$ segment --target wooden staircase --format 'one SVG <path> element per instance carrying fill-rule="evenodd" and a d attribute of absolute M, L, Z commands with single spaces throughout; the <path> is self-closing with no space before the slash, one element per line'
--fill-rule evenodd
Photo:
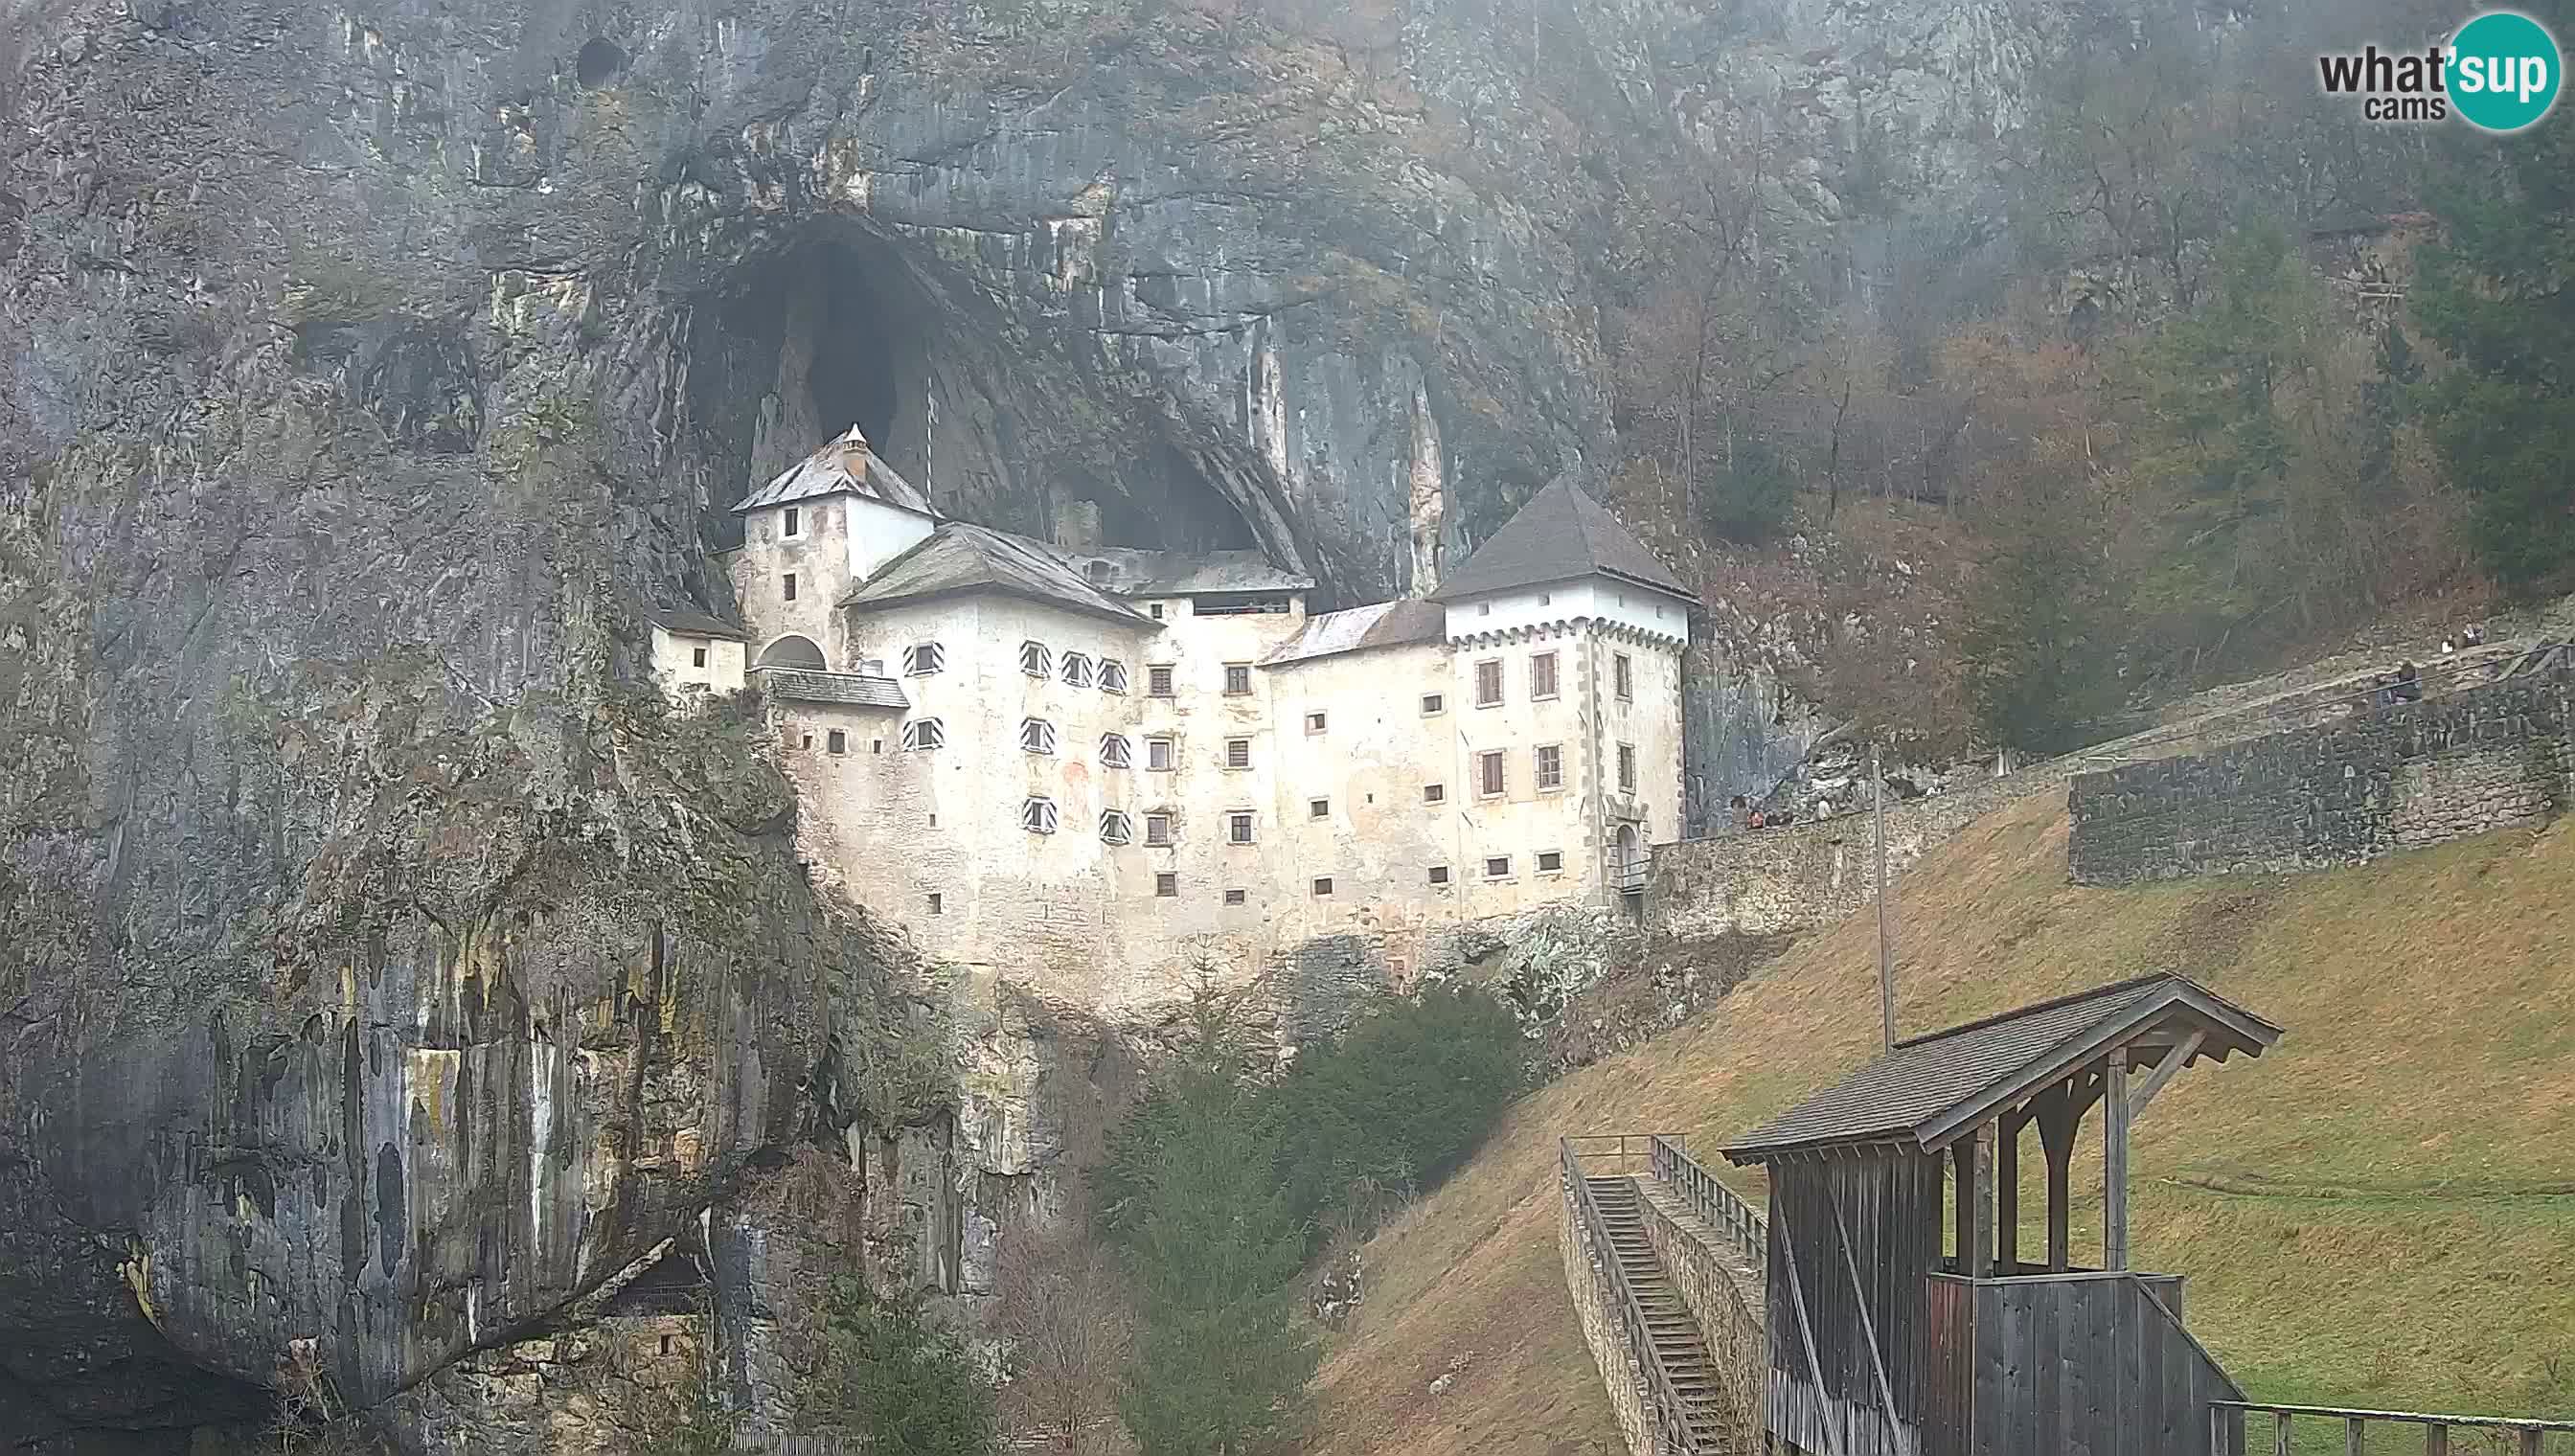
<path fill-rule="evenodd" d="M 1725 1452 L 1734 1438 L 1728 1428 L 1728 1407 L 1718 1387 L 1719 1376 L 1694 1316 L 1670 1284 L 1645 1233 L 1636 1180 L 1628 1175 L 1584 1178 L 1624 1277 L 1641 1314 L 1653 1351 L 1673 1391 L 1683 1403 L 1693 1452 Z"/>

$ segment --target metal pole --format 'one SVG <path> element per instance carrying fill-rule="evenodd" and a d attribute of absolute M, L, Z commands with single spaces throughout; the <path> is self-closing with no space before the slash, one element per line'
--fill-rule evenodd
<path fill-rule="evenodd" d="M 1870 763 L 1872 779 L 1872 807 L 1875 848 L 1875 893 L 1877 921 L 1879 995 L 1881 1011 L 1883 1049 L 1891 1052 L 1895 1045 L 1895 1032 L 1888 897 L 1887 865 L 1883 813 L 1883 785 L 1878 746 L 1873 742 Z"/>

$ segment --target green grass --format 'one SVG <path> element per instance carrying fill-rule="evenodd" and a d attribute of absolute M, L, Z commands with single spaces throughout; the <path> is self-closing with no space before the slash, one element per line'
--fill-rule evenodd
<path fill-rule="evenodd" d="M 2187 1276 L 2187 1322 L 2257 1400 L 2575 1418 L 2575 1193 L 2539 1191 L 2575 1187 L 2575 825 L 2498 833 L 2349 870 L 2286 877 L 2195 880 L 2120 891 L 2066 883 L 2062 795 L 2033 799 L 1973 826 L 1904 880 L 1897 895 L 1899 1028 L 1913 1033 L 2156 968 L 2187 973 L 2287 1028 L 2283 1042 L 2258 1060 L 2192 1068 L 2160 1095 L 2135 1129 L 2134 1263 Z M 1680 1128 L 1704 1152 L 1863 1060 L 1876 1043 L 1873 922 L 1865 916 L 1804 941 L 1700 1019 L 1527 1098 L 1467 1169 L 1368 1246 L 1368 1306 L 1323 1367 L 1318 1450 L 1576 1454 L 1619 1445 L 1560 1284 L 1554 1241 L 1553 1141 L 1559 1132 Z M 2075 1258 L 2098 1256 L 2100 1227 L 2097 1119 L 2075 1168 Z M 2041 1246 L 2035 1141 L 2024 1155 L 2024 1248 Z M 1471 1361 L 1452 1390 L 1432 1402 L 1425 1385 L 1459 1353 Z M 2340 1431 L 2302 1424 L 2297 1449 L 2339 1449 Z M 2372 1449 L 2407 1449 L 2418 1436 L 2374 1434 Z"/>

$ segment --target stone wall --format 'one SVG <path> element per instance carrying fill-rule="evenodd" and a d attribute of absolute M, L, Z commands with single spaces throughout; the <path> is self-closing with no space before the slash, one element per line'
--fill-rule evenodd
<path fill-rule="evenodd" d="M 1574 1306 L 1585 1343 L 1600 1374 L 1630 1456 L 1658 1456 L 1645 1401 L 1646 1376 L 1613 1310 L 1600 1260 L 1613 1256 L 1608 1251 L 1593 1248 L 1579 1217 L 1570 1187 L 1560 1189 L 1558 1241 L 1563 1263 L 1564 1282 Z"/>
<path fill-rule="evenodd" d="M 2078 775 L 2070 790 L 2069 866 L 2076 882 L 2108 885 L 2189 875 L 2293 870 L 2359 863 L 2395 851 L 2537 820 L 2565 806 L 2575 788 L 2575 673 L 2562 671 L 2358 714 L 2335 723 L 2265 736 L 2196 755 Z"/>
<path fill-rule="evenodd" d="M 1746 1442 L 1742 1449 L 1752 1449 L 1758 1439 L 1760 1398 L 1769 1365 L 1761 1276 L 1731 1253 L 1731 1244 L 1690 1210 L 1677 1193 L 1657 1179 L 1638 1179 L 1643 1231 L 1667 1279 L 1690 1310 Z"/>
<path fill-rule="evenodd" d="M 1864 807 L 1832 818 L 1656 846 L 1644 891 L 1646 921 L 1656 932 L 1681 936 L 1794 934 L 1830 924 L 1869 903 L 1874 881 L 1870 816 Z M 2031 793 L 2070 779 L 2077 763 L 2059 758 L 1961 788 L 1885 805 L 1888 871 L 1892 879 L 1967 823 Z"/>

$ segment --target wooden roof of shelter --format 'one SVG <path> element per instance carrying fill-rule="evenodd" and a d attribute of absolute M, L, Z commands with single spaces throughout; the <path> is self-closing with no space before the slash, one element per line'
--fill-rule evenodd
<path fill-rule="evenodd" d="M 2049 1000 L 1962 1025 L 1903 1040 L 1840 1081 L 1809 1097 L 1720 1150 L 1729 1161 L 1748 1165 L 1800 1153 L 1855 1152 L 1867 1146 L 1922 1152 L 1936 1151 L 1995 1115 L 2126 1047 L 2134 1057 L 2191 1044 L 2186 1062 L 2258 1054 L 2278 1039 L 2282 1029 L 2176 973 L 2157 973 Z"/>

